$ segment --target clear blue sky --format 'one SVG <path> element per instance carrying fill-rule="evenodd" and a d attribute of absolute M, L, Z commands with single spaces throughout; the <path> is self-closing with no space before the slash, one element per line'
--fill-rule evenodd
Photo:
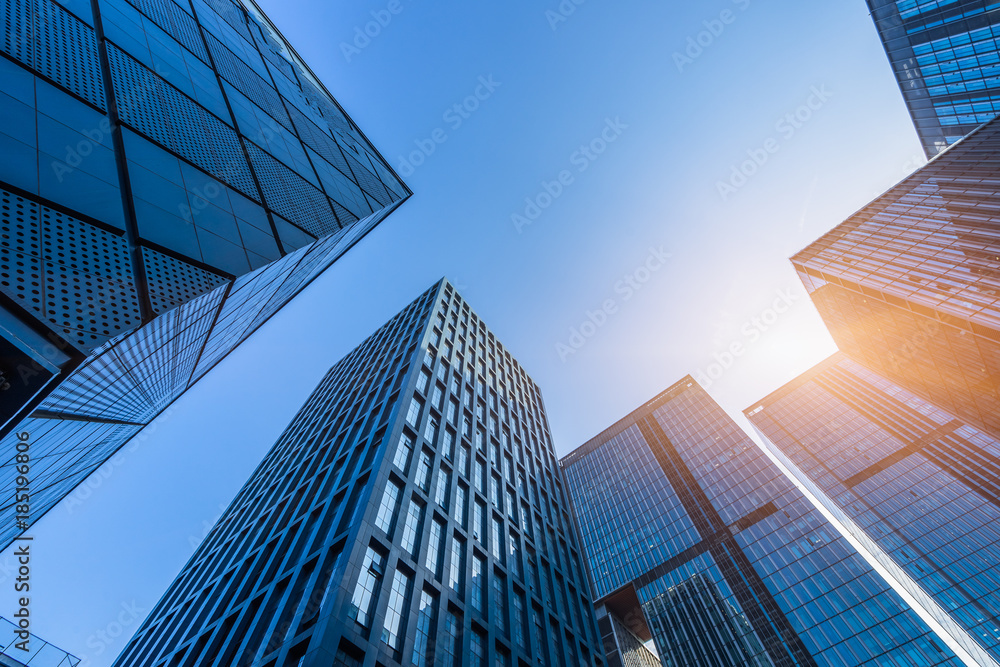
<path fill-rule="evenodd" d="M 835 350 L 787 259 L 922 163 L 922 153 L 863 0 L 712 0 L 689 2 L 585 0 L 567 20 L 554 22 L 559 1 L 474 3 L 398 0 L 401 9 L 370 43 L 346 57 L 344 47 L 388 2 L 261 1 L 263 8 L 395 168 L 430 137 L 447 138 L 405 179 L 416 195 L 180 401 L 149 437 L 92 478 L 88 498 L 58 506 L 34 527 L 34 631 L 97 666 L 109 665 L 179 571 L 207 530 L 329 367 L 442 275 L 448 276 L 542 387 L 559 455 L 565 454 L 685 374 L 706 373 L 716 357 L 738 342 L 743 353 L 707 388 L 734 415 Z M 531 223 L 517 228 L 512 219 L 564 172 L 562 190 Z M 608 300 L 612 311 L 572 355 L 558 350 Z M 754 154 L 762 163 L 747 181 L 720 194 L 733 169 Z M 0 614 L 14 608 L 8 553 L 0 561 Z M 497 85 L 466 118 L 452 110 L 491 78 Z M 603 135 L 613 139 L 599 156 L 578 151 Z"/>

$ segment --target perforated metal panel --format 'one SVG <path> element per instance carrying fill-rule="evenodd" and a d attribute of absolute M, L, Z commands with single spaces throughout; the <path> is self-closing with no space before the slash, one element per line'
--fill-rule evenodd
<path fill-rule="evenodd" d="M 155 23 L 203 61 L 207 63 L 209 60 L 198 26 L 193 17 L 183 10 L 170 0 L 127 0 L 130 4 L 143 13 Z"/>
<path fill-rule="evenodd" d="M 379 179 L 369 168 L 365 166 L 349 151 L 345 151 L 345 156 L 351 168 L 356 180 L 365 192 L 384 207 L 394 199 L 385 188 Z"/>
<path fill-rule="evenodd" d="M 108 49 L 113 79 L 122 120 L 133 128 L 179 154 L 211 174 L 259 202 L 259 196 L 235 131 L 195 102 L 160 78 L 121 50 L 109 44 Z"/>
<path fill-rule="evenodd" d="M 36 203 L 0 189 L 0 289 L 25 309 L 43 316 L 42 271 L 40 255 L 39 209 Z"/>
<path fill-rule="evenodd" d="M 331 203 L 341 223 L 345 225 L 351 224 L 358 221 L 358 217 L 334 200 L 330 199 Z"/>
<path fill-rule="evenodd" d="M 154 311 L 159 314 L 211 290 L 227 280 L 223 277 L 154 250 L 141 248 L 145 264 L 148 288 Z"/>
<path fill-rule="evenodd" d="M 289 111 L 301 139 L 305 143 L 344 174 L 350 178 L 350 169 L 345 159 L 341 149 L 333 138 L 292 105 L 289 105 Z"/>
<path fill-rule="evenodd" d="M 276 90 L 241 60 L 221 42 L 210 33 L 206 33 L 208 43 L 219 74 L 287 129 L 292 130 L 292 125 L 283 105 L 280 97 Z"/>
<path fill-rule="evenodd" d="M 93 29 L 77 19 L 51 0 L 5 0 L 0 6 L 0 50 L 100 108 L 105 108 L 105 94 L 100 70 L 96 39 Z"/>
<path fill-rule="evenodd" d="M 32 46 L 34 21 L 32 19 L 33 10 L 36 3 L 32 0 L 5 0 L 0 6 L 0 48 L 11 57 L 29 66 L 33 66 L 33 50 Z"/>
<path fill-rule="evenodd" d="M 233 3 L 229 0 L 206 0 L 207 4 L 236 31 L 248 41 L 252 41 L 245 17 L 244 10 Z"/>
<path fill-rule="evenodd" d="M 339 226 L 331 208 L 330 201 L 323 193 L 277 160 L 247 141 L 246 146 L 269 206 L 276 212 L 316 237 L 324 236 L 338 230 Z"/>
<path fill-rule="evenodd" d="M 112 337 L 137 326 L 140 322 L 136 291 L 125 238 L 0 189 L 0 231 L 0 288 L 17 303 L 49 323 L 73 345 L 84 351 L 91 350 Z"/>
<path fill-rule="evenodd" d="M 61 329 L 70 342 L 84 350 L 92 349 L 109 338 L 134 328 L 141 323 L 136 289 L 126 239 L 47 207 L 40 207 L 45 311 L 46 319 Z"/>

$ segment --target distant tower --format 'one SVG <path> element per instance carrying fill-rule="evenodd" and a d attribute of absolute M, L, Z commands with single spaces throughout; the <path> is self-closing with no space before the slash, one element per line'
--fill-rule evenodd
<path fill-rule="evenodd" d="M 1000 6 L 989 0 L 953 0 L 946 2 L 900 2 L 896 0 L 867 0 L 869 8 L 927 156 L 931 158 L 1000 112 L 1000 78 L 997 71 L 1000 55 Z"/>
<path fill-rule="evenodd" d="M 543 667 L 605 665 L 563 476 L 555 458 L 539 388 L 447 282 L 441 281 L 334 366 L 241 491 L 117 661 L 118 667 L 212 665 L 390 666 Z"/>
<path fill-rule="evenodd" d="M 616 618 L 641 640 L 653 638 L 663 664 L 673 667 L 822 665 L 831 667 L 892 664 L 959 665 L 957 657 L 926 625 L 693 379 L 687 376 L 562 459 L 595 591 L 599 619 Z M 607 635 L 613 623 L 602 622 L 602 632 Z"/>
<path fill-rule="evenodd" d="M 871 550 L 895 579 L 908 590 L 981 665 L 1000 664 L 1000 582 L 997 578 L 997 564 L 1000 560 L 1000 442 L 838 353 L 752 406 L 746 413 L 768 446 L 794 474 L 860 541 L 873 543 Z"/>

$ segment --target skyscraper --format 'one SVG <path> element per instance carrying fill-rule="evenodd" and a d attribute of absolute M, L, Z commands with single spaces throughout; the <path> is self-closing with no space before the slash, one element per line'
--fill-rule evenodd
<path fill-rule="evenodd" d="M 897 0 L 866 0 L 927 156 L 931 158 L 1000 112 L 1000 6 L 990 0 L 957 0 L 929 2 L 908 2 Z"/>
<path fill-rule="evenodd" d="M 599 614 L 619 618 L 641 639 L 652 637 L 665 666 L 735 665 L 960 665 L 959 659 L 873 569 L 692 378 L 687 376 L 562 459 L 592 580 Z"/>
<path fill-rule="evenodd" d="M 978 658 L 976 664 L 1000 663 L 1000 578 L 996 575 L 1000 554 L 1000 442 L 838 353 L 755 404 L 745 412 L 765 441 L 792 473 L 862 541 L 875 543 L 871 549 L 894 577 L 937 617 L 946 631 Z"/>
<path fill-rule="evenodd" d="M 1000 121 L 994 119 L 794 256 L 792 261 L 841 352 L 966 421 L 995 435 L 1000 435 L 1000 237 L 997 232 L 1000 227 Z"/>
<path fill-rule="evenodd" d="M 0 0 L 0 235 L 0 434 L 6 447 L 15 431 L 39 434 L 37 454 L 62 463 L 35 472 L 32 522 L 106 459 L 221 358 L 403 201 L 410 192 L 252 1 L 221 0 Z M 0 507 L 3 544 L 15 533 L 10 507 Z"/>
<path fill-rule="evenodd" d="M 441 281 L 334 366 L 258 468 L 118 659 L 119 667 L 171 665 L 342 665 L 591 666 L 604 664 L 590 596 L 562 474 L 554 455 L 539 388 L 447 282 Z"/>

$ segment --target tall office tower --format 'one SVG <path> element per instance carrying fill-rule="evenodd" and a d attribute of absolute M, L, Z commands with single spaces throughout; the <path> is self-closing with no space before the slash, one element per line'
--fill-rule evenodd
<path fill-rule="evenodd" d="M 906 179 L 793 257 L 794 265 L 841 351 L 859 362 L 985 431 L 1000 436 L 1000 208 L 1000 120 L 994 120 Z"/>
<path fill-rule="evenodd" d="M 0 666 L 7 667 L 33 667 L 37 665 L 47 667 L 79 667 L 81 660 L 30 633 L 25 636 L 18 633 L 27 632 L 20 629 L 18 625 L 5 618 L 0 617 L 0 636 L 4 637 L 0 645 Z"/>
<path fill-rule="evenodd" d="M 589 591 L 561 473 L 554 454 L 538 387 L 446 281 L 440 282 L 339 362 L 327 375 L 117 660 L 119 666 L 347 665 L 591 667 L 604 664 Z"/>
<path fill-rule="evenodd" d="M 562 459 L 592 579 L 602 634 L 609 634 L 610 619 L 616 618 L 642 641 L 652 637 L 664 665 L 676 667 L 731 666 L 960 665 L 959 659 L 929 628 L 692 378 L 687 376 Z"/>
<path fill-rule="evenodd" d="M 911 2 L 899 0 L 866 0 L 927 156 L 931 158 L 1000 112 L 1000 6 L 991 0 L 952 0 L 944 2 Z"/>
<path fill-rule="evenodd" d="M 14 432 L 38 434 L 36 455 L 62 462 L 43 471 L 36 466 L 34 520 L 95 468 L 301 288 L 393 210 L 410 192 L 251 0 L 0 0 L 0 353 L 0 435 L 7 452 Z M 14 522 L 6 500 L 0 508 L 0 545 L 9 543 Z"/>
<path fill-rule="evenodd" d="M 746 413 L 768 446 L 798 478 L 883 565 L 893 578 L 909 591 L 976 660 L 975 664 L 994 665 L 1000 662 L 1000 578 L 996 569 L 1000 558 L 1000 442 L 838 353 L 754 405 Z"/>

